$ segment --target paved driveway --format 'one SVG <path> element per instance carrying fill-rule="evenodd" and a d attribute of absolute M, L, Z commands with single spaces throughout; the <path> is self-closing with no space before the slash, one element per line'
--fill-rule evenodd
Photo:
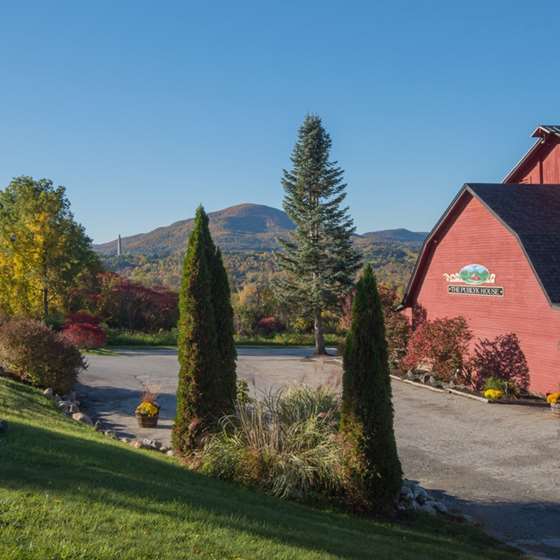
<path fill-rule="evenodd" d="M 560 422 L 552 417 L 547 409 L 485 404 L 462 397 L 434 392 L 395 381 L 393 385 L 397 440 L 406 477 L 417 481 L 440 496 L 450 507 L 458 507 L 482 522 L 487 529 L 505 540 L 545 557 L 560 559 Z M 79 392 L 85 395 L 95 416 L 100 416 L 122 433 L 168 441 L 175 410 L 175 393 L 177 373 L 176 352 L 164 349 L 120 350 L 116 356 L 88 356 L 89 368 L 82 376 Z M 238 372 L 258 392 L 293 383 L 339 387 L 340 379 L 339 360 L 310 358 L 308 349 L 243 348 L 239 350 Z M 140 430 L 136 425 L 132 414 L 141 392 L 141 383 L 149 379 L 160 384 L 162 408 L 160 426 L 157 430 Z"/>

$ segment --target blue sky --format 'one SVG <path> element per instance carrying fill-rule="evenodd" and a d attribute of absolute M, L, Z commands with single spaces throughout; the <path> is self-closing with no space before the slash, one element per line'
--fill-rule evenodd
<path fill-rule="evenodd" d="M 284 1 L 145 2 L 138 0 L 81 2 L 71 1 L 28 2 L 24 0 L 2 4 L 0 24 L 0 185 L 21 174 L 50 178 L 67 187 L 74 214 L 97 242 L 148 230 L 191 216 L 200 202 L 210 211 L 247 201 L 281 207 L 281 169 L 287 166 L 297 130 L 306 112 L 319 113 L 333 138 L 333 156 L 346 171 L 349 204 L 359 232 L 397 227 L 419 230 L 429 229 L 464 181 L 498 182 L 533 142 L 527 136 L 538 123 L 560 122 L 560 81 L 557 25 L 560 9 L 558 2 L 493 1 Z"/>

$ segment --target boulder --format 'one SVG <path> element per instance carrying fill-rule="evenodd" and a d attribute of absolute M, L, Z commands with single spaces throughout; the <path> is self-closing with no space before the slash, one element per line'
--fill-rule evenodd
<path fill-rule="evenodd" d="M 442 502 L 438 501 L 432 501 L 430 503 L 437 512 L 441 514 L 446 514 L 448 513 L 448 509 L 446 505 Z"/>
<path fill-rule="evenodd" d="M 415 371 L 411 369 L 406 372 L 405 377 L 408 380 L 414 381 L 418 381 L 419 377 L 418 373 Z"/>
<path fill-rule="evenodd" d="M 404 485 L 401 487 L 399 499 L 402 501 L 409 502 L 410 502 L 414 500 L 414 495 L 412 489 L 408 486 Z"/>
<path fill-rule="evenodd" d="M 432 502 L 427 502 L 425 503 L 420 505 L 418 509 L 418 511 L 432 515 L 436 515 L 437 514 L 437 510 L 436 509 L 432 504 Z"/>
<path fill-rule="evenodd" d="M 94 425 L 93 422 L 89 416 L 81 412 L 76 412 L 71 415 L 73 420 L 92 426 Z"/>
<path fill-rule="evenodd" d="M 148 439 L 146 438 L 141 441 L 143 447 L 147 449 L 159 450 L 161 446 L 161 442 L 158 441 L 153 439 Z"/>
<path fill-rule="evenodd" d="M 428 494 L 425 489 L 418 485 L 416 486 L 415 486 L 413 490 L 413 494 L 415 501 L 419 503 L 420 504 L 424 504 L 428 499 Z"/>
<path fill-rule="evenodd" d="M 58 403 L 58 407 L 66 414 L 73 414 L 79 412 L 79 410 L 77 406 L 74 402 L 67 400 L 62 400 Z"/>

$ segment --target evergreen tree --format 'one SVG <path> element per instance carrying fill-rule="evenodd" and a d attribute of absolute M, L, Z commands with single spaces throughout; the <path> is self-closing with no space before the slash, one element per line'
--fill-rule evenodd
<path fill-rule="evenodd" d="M 297 227 L 290 240 L 281 240 L 284 250 L 278 256 L 278 262 L 286 274 L 280 282 L 283 296 L 301 307 L 303 312 L 314 318 L 315 348 L 317 354 L 325 354 L 322 317 L 323 310 L 337 305 L 351 288 L 360 263 L 359 255 L 352 245 L 352 235 L 355 229 L 347 207 L 341 206 L 346 196 L 342 169 L 329 160 L 331 141 L 318 116 L 308 115 L 301 126 L 291 159 L 294 168 L 290 171 L 284 170 L 282 182 L 285 192 L 284 209 Z"/>
<path fill-rule="evenodd" d="M 397 450 L 393 425 L 392 395 L 389 372 L 387 347 L 382 307 L 374 275 L 369 264 L 357 284 L 352 311 L 352 326 L 347 336 L 344 357 L 343 389 L 341 428 L 354 446 L 361 468 L 359 475 L 361 484 L 371 508 L 380 512 L 390 512 L 402 484 L 402 472 Z"/>
<path fill-rule="evenodd" d="M 223 414 L 228 414 L 233 412 L 237 389 L 236 370 L 236 360 L 237 356 L 234 339 L 234 316 L 231 301 L 231 293 L 227 273 L 224 266 L 220 249 L 216 248 L 213 254 L 213 261 L 212 271 L 213 275 L 212 296 L 214 307 L 215 324 L 218 342 L 217 356 L 218 378 L 217 389 L 219 393 L 216 397 L 220 403 L 220 407 Z"/>
<path fill-rule="evenodd" d="M 223 410 L 224 399 L 220 395 L 221 390 L 220 375 L 220 344 L 216 327 L 216 313 L 214 279 L 216 267 L 216 250 L 211 238 L 208 226 L 208 218 L 202 207 L 198 207 L 196 214 L 194 228 L 189 239 L 184 265 L 182 282 L 179 298 L 178 349 L 180 368 L 177 395 L 177 407 L 175 424 L 173 432 L 173 445 L 180 453 L 186 453 L 197 445 L 197 436 L 227 411 Z"/>

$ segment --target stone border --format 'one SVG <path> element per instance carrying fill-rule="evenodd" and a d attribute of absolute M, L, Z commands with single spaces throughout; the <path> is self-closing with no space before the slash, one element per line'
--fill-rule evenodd
<path fill-rule="evenodd" d="M 92 427 L 96 432 L 100 433 L 109 438 L 131 446 L 138 449 L 145 449 L 155 451 L 166 454 L 168 456 L 173 456 L 175 452 L 171 448 L 163 445 L 160 441 L 146 438 L 140 439 L 132 439 L 124 437 L 118 437 L 115 431 L 110 429 L 104 429 L 102 421 L 98 419 L 94 422 L 88 415 L 80 411 L 80 402 L 77 398 L 76 392 L 73 391 L 66 395 L 60 396 L 55 393 L 52 388 L 48 388 L 43 391 L 43 395 L 52 401 L 62 413 L 76 421 Z"/>
<path fill-rule="evenodd" d="M 406 379 L 394 374 L 390 374 L 391 379 L 414 386 L 440 393 L 448 393 L 478 401 L 487 404 L 511 405 L 535 407 L 538 408 L 548 408 L 550 405 L 544 401 L 520 398 L 521 399 L 507 399 L 491 400 L 481 396 L 448 387 L 446 388 L 436 387 L 408 379 Z"/>

